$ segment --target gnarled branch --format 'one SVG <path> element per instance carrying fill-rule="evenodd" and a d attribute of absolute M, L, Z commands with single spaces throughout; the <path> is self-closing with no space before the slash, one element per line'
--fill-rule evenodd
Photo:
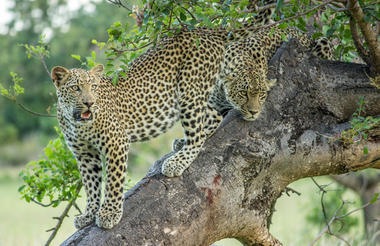
<path fill-rule="evenodd" d="M 207 141 L 198 157 L 190 167 L 181 177 L 169 179 L 160 174 L 160 167 L 166 156 L 156 162 L 147 175 L 132 189 L 125 194 L 123 219 L 114 229 L 106 230 L 91 225 L 77 232 L 64 242 L 63 246 L 82 245 L 209 245 L 218 240 L 228 237 L 236 238 L 246 245 L 282 245 L 267 232 L 275 202 L 289 183 L 302 178 L 330 174 L 340 174 L 367 168 L 380 168 L 380 138 L 372 137 L 365 141 L 349 145 L 340 143 L 338 135 L 350 126 L 347 122 L 354 111 L 361 96 L 366 96 L 367 115 L 380 115 L 380 92 L 371 85 L 366 75 L 369 69 L 364 65 L 320 60 L 311 57 L 292 40 L 279 50 L 271 62 L 269 78 L 277 78 L 277 83 L 268 96 L 260 118 L 252 122 L 244 121 L 237 111 L 231 111 L 213 136 Z M 368 154 L 363 155 L 363 146 L 368 147 Z M 375 129 L 372 136 L 378 136 Z"/>

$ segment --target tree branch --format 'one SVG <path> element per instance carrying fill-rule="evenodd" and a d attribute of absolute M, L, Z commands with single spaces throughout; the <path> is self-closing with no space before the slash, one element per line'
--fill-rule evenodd
<path fill-rule="evenodd" d="M 332 142 L 344 130 L 350 127 L 349 123 L 345 123 L 356 109 L 360 96 L 366 96 L 368 115 L 380 115 L 380 91 L 374 89 L 366 75 L 368 67 L 364 65 L 320 60 L 309 56 L 292 40 L 280 49 L 272 59 L 268 79 L 276 78 L 277 82 L 268 95 L 262 112 L 259 118 L 253 122 L 244 121 L 238 112 L 233 110 L 228 114 L 217 131 L 204 145 L 203 149 L 197 158 L 181 177 L 169 179 L 160 174 L 162 161 L 173 153 L 168 154 L 155 163 L 147 175 L 133 188 L 125 194 L 123 219 L 114 229 L 106 230 L 91 225 L 80 230 L 64 242 L 62 246 L 110 245 L 209 245 L 218 240 L 228 237 L 236 238 L 245 244 L 266 246 L 281 245 L 269 232 L 268 228 L 275 203 L 289 183 L 302 178 L 330 174 L 340 174 L 367 168 L 380 168 L 380 138 L 371 138 L 358 144 L 345 145 L 338 140 Z M 368 154 L 363 154 L 363 145 L 368 147 Z"/>
<path fill-rule="evenodd" d="M 68 213 L 75 202 L 77 198 L 77 196 L 71 200 L 65 208 L 61 215 L 61 216 L 54 218 L 58 220 L 58 221 L 55 227 L 47 231 L 53 231 L 44 246 L 49 246 L 52 241 L 55 237 L 62 224 L 63 220 L 67 217 Z M 80 195 L 79 194 L 82 187 L 82 183 L 80 182 L 79 182 L 76 188 L 76 194 Z"/>
<path fill-rule="evenodd" d="M 36 116 L 43 117 L 56 117 L 56 115 L 48 114 L 41 113 L 33 111 L 28 108 L 22 104 L 17 102 L 16 101 L 16 105 L 17 105 L 22 109 L 27 112 Z"/>
<path fill-rule="evenodd" d="M 359 55 L 367 65 L 371 63 L 371 60 L 367 51 L 364 47 L 361 41 L 357 28 L 357 24 L 354 18 L 352 16 L 349 21 L 350 27 L 351 32 L 354 43 L 357 49 Z"/>
<path fill-rule="evenodd" d="M 271 3 L 273 4 L 269 4 L 262 6 L 257 6 L 253 8 L 240 11 L 243 13 L 247 13 L 258 12 L 273 8 L 275 8 L 277 5 L 277 3 Z M 289 3 L 292 1 L 290 0 L 286 0 L 282 3 L 285 4 Z"/>
<path fill-rule="evenodd" d="M 368 64 L 377 75 L 380 75 L 380 44 L 377 39 L 377 35 L 379 34 L 373 31 L 370 24 L 364 20 L 364 13 L 360 6 L 358 1 L 356 0 L 348 0 L 347 3 L 347 7 L 350 11 L 351 15 L 357 22 L 368 46 L 369 52 L 369 54 L 371 58 L 371 63 Z"/>
<path fill-rule="evenodd" d="M 106 0 L 112 4 L 122 7 L 126 9 L 130 12 L 132 12 L 132 10 L 124 4 L 123 4 L 122 0 Z"/>

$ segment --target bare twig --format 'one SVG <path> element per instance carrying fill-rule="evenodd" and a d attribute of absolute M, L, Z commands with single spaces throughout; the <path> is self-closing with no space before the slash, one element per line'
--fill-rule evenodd
<path fill-rule="evenodd" d="M 116 52 L 117 53 L 118 53 L 116 57 L 117 58 L 121 56 L 123 54 L 127 52 L 130 52 L 139 50 L 147 47 L 153 44 L 155 42 L 151 41 L 146 44 L 141 46 L 129 49 L 123 49 L 109 48 L 112 50 Z"/>
<path fill-rule="evenodd" d="M 328 4 L 327 7 L 328 7 L 334 11 L 337 12 L 343 12 L 348 11 L 348 9 L 343 7 L 344 8 L 340 8 L 335 6 L 331 4 Z"/>
<path fill-rule="evenodd" d="M 314 245 L 321 237 L 321 236 L 327 232 L 329 227 L 335 220 L 339 220 L 352 214 L 365 208 L 366 207 L 367 207 L 374 203 L 369 202 L 363 205 L 362 206 L 352 210 L 349 212 L 343 215 L 337 216 L 337 213 L 341 210 L 343 205 L 344 205 L 344 201 L 342 204 L 334 214 L 334 215 L 330 220 L 328 224 L 321 232 L 309 245 L 310 246 Z M 379 198 L 374 202 L 376 202 L 380 201 L 380 198 Z M 345 243 L 349 245 L 348 242 L 347 242 L 344 240 Z M 335 234 L 334 236 L 336 236 Z"/>
<path fill-rule="evenodd" d="M 82 212 L 78 205 L 77 204 L 75 200 L 73 205 L 75 209 L 78 209 L 76 210 L 80 213 L 78 214 L 82 214 Z"/>
<path fill-rule="evenodd" d="M 192 11 L 190 11 L 186 8 L 182 6 L 180 7 L 185 10 L 193 19 L 197 20 L 197 18 L 190 12 Z"/>
<path fill-rule="evenodd" d="M 323 214 L 326 221 L 326 226 L 320 233 L 309 245 L 310 246 L 314 245 L 326 232 L 344 242 L 345 244 L 350 246 L 350 243 L 346 240 L 340 236 L 336 234 L 331 231 L 331 225 L 334 221 L 338 221 L 372 204 L 373 203 L 369 202 L 358 208 L 354 209 L 347 213 L 343 215 L 336 215 L 342 210 L 343 206 L 348 202 L 342 201 L 342 202 L 341 206 L 337 209 L 332 217 L 328 222 L 327 220 L 327 216 L 323 201 L 323 197 L 327 192 L 324 188 L 324 186 L 318 184 L 314 178 L 311 178 L 312 180 L 315 184 L 322 192 L 321 201 Z M 337 176 L 330 176 L 333 178 L 337 178 Z M 380 198 L 375 201 L 376 202 L 380 200 Z"/>
<path fill-rule="evenodd" d="M 57 201 L 52 201 L 52 202 L 48 204 L 44 204 L 39 202 L 32 198 L 31 197 L 31 201 L 39 205 L 40 206 L 45 207 L 49 207 L 50 206 L 55 202 Z"/>
<path fill-rule="evenodd" d="M 344 202 L 342 202 L 341 206 L 336 210 L 333 216 L 327 224 L 326 226 L 320 233 L 309 245 L 310 246 L 314 245 L 326 232 L 330 230 L 330 227 L 332 223 L 333 223 L 337 216 L 337 213 L 343 208 L 344 204 Z M 319 186 L 318 184 L 317 186 Z"/>
<path fill-rule="evenodd" d="M 289 187 L 286 187 L 285 189 L 285 193 L 289 196 L 290 196 L 289 193 L 290 192 L 297 194 L 299 197 L 301 194 L 301 193 Z"/>
<path fill-rule="evenodd" d="M 52 241 L 56 235 L 62 224 L 63 220 L 67 217 L 68 213 L 78 197 L 78 195 L 82 187 L 82 183 L 80 181 L 77 185 L 76 189 L 76 193 L 77 195 L 69 202 L 59 218 L 57 223 L 55 227 L 51 229 L 47 230 L 49 231 L 53 231 L 44 246 L 49 246 Z"/>
<path fill-rule="evenodd" d="M 106 0 L 112 4 L 114 4 L 122 7 L 126 9 L 131 12 L 133 11 L 130 9 L 130 8 L 123 4 L 121 0 Z"/>
<path fill-rule="evenodd" d="M 240 12 L 245 13 L 258 12 L 273 8 L 275 8 L 277 4 L 278 3 L 273 3 L 271 4 L 265 5 L 263 6 L 259 6 L 251 9 L 247 9 Z M 290 0 L 285 0 L 284 3 L 285 4 L 289 3 L 290 2 L 292 1 Z"/>
<path fill-rule="evenodd" d="M 326 185 L 323 186 L 318 184 L 316 180 L 312 177 L 311 178 L 314 183 L 319 189 L 322 193 L 321 198 L 321 205 L 323 214 L 325 221 L 328 226 L 327 227 L 328 232 L 331 234 L 332 234 L 331 230 L 330 229 L 328 221 L 327 214 L 323 200 L 324 200 L 324 196 L 327 192 L 324 188 L 324 186 L 328 186 Z"/>
<path fill-rule="evenodd" d="M 337 8 L 345 8 L 345 4 L 344 4 L 340 2 L 335 1 L 330 4 L 328 5 L 332 5 L 336 7 Z"/>
<path fill-rule="evenodd" d="M 42 117 L 56 117 L 56 115 L 48 114 L 46 114 L 35 112 L 27 108 L 27 107 L 20 103 L 16 102 L 17 105 L 25 111 L 31 114 Z"/>
<path fill-rule="evenodd" d="M 49 70 L 45 61 L 45 56 L 41 54 L 40 57 L 42 63 L 44 68 L 45 68 L 45 70 L 48 74 L 50 79 L 51 77 L 51 75 Z"/>

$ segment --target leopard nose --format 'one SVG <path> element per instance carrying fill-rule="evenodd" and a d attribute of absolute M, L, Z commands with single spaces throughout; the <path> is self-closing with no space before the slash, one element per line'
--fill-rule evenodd
<path fill-rule="evenodd" d="M 252 115 L 256 115 L 258 112 L 259 111 L 253 110 L 249 110 L 249 111 Z"/>
<path fill-rule="evenodd" d="M 95 103 L 93 102 L 84 102 L 84 106 L 85 105 L 89 108 Z"/>

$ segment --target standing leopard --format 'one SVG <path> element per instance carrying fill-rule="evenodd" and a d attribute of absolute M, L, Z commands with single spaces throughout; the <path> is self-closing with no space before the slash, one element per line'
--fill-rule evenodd
<path fill-rule="evenodd" d="M 190 31 L 184 30 L 175 36 L 162 40 L 160 44 L 149 50 L 134 61 L 116 85 L 111 84 L 113 79 L 102 75 L 103 66 L 99 65 L 89 70 L 75 68 L 69 69 L 59 66 L 53 68 L 51 74 L 57 93 L 57 117 L 67 144 L 76 157 L 88 200 L 85 213 L 75 218 L 75 227 L 79 229 L 95 221 L 99 227 L 111 228 L 118 224 L 122 216 L 122 198 L 129 143 L 148 140 L 167 131 L 179 119 L 184 130 L 184 137 L 182 141 L 176 141 L 173 145 L 176 153 L 165 160 L 161 172 L 168 177 L 180 176 L 189 166 L 197 156 L 204 142 L 218 127 L 222 117 L 212 106 L 209 96 L 212 91 L 219 73 L 227 44 L 232 41 L 247 37 L 256 29 L 245 29 L 234 32 L 224 30 L 196 29 Z M 102 157 L 104 157 L 106 164 L 105 197 L 101 205 Z"/>
<path fill-rule="evenodd" d="M 221 71 L 218 77 L 217 82 L 210 97 L 210 105 L 222 114 L 233 108 L 239 110 L 242 114 L 245 120 L 252 121 L 259 116 L 268 92 L 275 83 L 275 80 L 268 80 L 266 76 L 268 71 L 268 63 L 278 49 L 284 41 L 284 38 L 296 38 L 302 46 L 312 51 L 313 55 L 317 56 L 323 59 L 333 60 L 332 49 L 327 39 L 322 37 L 314 41 L 311 37 L 292 28 L 284 29 L 284 30 L 276 26 L 261 29 L 247 38 L 230 43 L 225 51 L 221 66 Z"/>
<path fill-rule="evenodd" d="M 184 138 L 173 145 L 176 153 L 165 160 L 162 166 L 162 173 L 168 177 L 180 176 L 189 166 L 197 156 L 204 142 L 218 127 L 222 117 L 207 101 L 215 83 L 227 42 L 251 35 L 253 29 L 246 28 L 233 32 L 200 28 L 189 31 L 185 30 L 174 36 L 163 40 L 159 45 L 149 50 L 134 61 L 116 85 L 112 85 L 112 78 L 102 76 L 103 66 L 99 65 L 89 70 L 75 68 L 70 69 L 60 66 L 54 67 L 50 73 L 55 86 L 58 99 L 57 106 L 57 117 L 66 141 L 77 160 L 88 201 L 84 214 L 75 218 L 75 226 L 79 229 L 95 221 L 99 227 L 111 228 L 119 222 L 122 216 L 122 198 L 128 150 L 130 143 L 148 140 L 166 132 L 179 119 L 184 130 Z M 101 160 L 104 155 L 106 164 L 105 199 L 101 205 L 101 189 L 102 169 Z"/>

